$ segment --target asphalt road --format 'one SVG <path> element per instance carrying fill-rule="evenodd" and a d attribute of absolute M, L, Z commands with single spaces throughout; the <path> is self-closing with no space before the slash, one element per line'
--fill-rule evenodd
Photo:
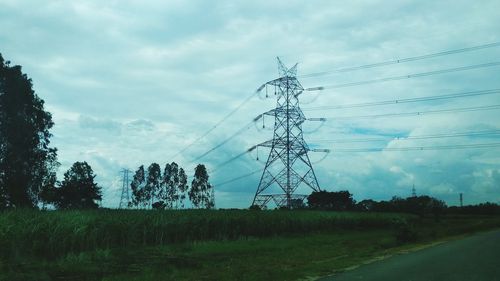
<path fill-rule="evenodd" d="M 372 281 L 460 281 L 500 281 L 500 231 L 496 231 L 483 233 L 462 239 L 449 242 L 411 253 L 394 256 L 384 260 L 361 266 L 359 268 L 319 280 L 324 281 L 351 281 L 355 280 Z"/>

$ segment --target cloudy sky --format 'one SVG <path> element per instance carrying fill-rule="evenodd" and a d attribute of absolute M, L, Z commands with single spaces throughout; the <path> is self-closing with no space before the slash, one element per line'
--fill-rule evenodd
<path fill-rule="evenodd" d="M 335 106 L 457 94 L 472 91 L 499 89 L 499 65 L 440 74 L 344 87 L 335 85 L 491 63 L 500 61 L 500 46 L 395 64 L 340 73 L 335 70 L 500 42 L 500 1 L 152 1 L 41 1 L 0 0 L 0 53 L 14 64 L 19 64 L 33 81 L 35 91 L 45 102 L 55 121 L 52 144 L 59 149 L 60 175 L 76 161 L 87 161 L 93 168 L 104 191 L 104 206 L 114 207 L 118 205 L 121 186 L 119 170 L 126 167 L 134 170 L 141 164 L 177 162 L 191 174 L 197 162 L 205 163 L 211 171 L 210 180 L 216 187 L 216 207 L 247 207 L 251 203 L 260 177 L 259 173 L 227 184 L 220 184 L 263 167 L 268 151 L 261 149 L 254 151 L 216 170 L 218 165 L 256 144 L 272 138 L 273 120 L 266 118 L 264 130 L 261 121 L 244 129 L 239 135 L 197 161 L 192 161 L 225 140 L 261 113 L 274 108 L 276 101 L 274 95 L 254 94 L 259 85 L 278 77 L 276 56 L 280 56 L 287 65 L 298 63 L 298 77 L 304 87 L 333 86 L 322 91 L 307 92 L 301 95 L 301 105 L 307 117 L 327 117 L 327 122 L 305 122 L 304 137 L 312 148 L 328 148 L 333 150 L 323 159 L 323 153 L 310 153 L 321 188 L 328 190 L 349 190 L 358 199 L 389 199 L 393 196 L 409 197 L 413 184 L 418 194 L 427 194 L 444 200 L 451 205 L 458 204 L 459 193 L 464 193 L 464 204 L 489 201 L 500 203 L 500 147 L 403 151 L 379 151 L 384 148 L 424 147 L 471 145 L 500 142 L 500 109 L 483 107 L 500 104 L 500 93 L 428 101 L 360 107 L 331 108 Z M 248 102 L 210 133 L 180 154 L 180 150 L 195 141 L 247 98 Z M 452 111 L 429 114 L 400 114 L 445 110 Z M 453 109 L 478 107 L 475 111 L 460 112 Z M 348 149 L 377 150 L 373 152 L 356 152 Z M 306 75 L 325 71 L 329 73 L 311 77 Z"/>

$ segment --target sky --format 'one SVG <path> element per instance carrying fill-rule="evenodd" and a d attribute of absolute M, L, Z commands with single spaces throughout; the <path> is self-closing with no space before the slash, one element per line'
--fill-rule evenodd
<path fill-rule="evenodd" d="M 474 204 L 486 201 L 500 203 L 500 147 L 403 151 L 379 150 L 389 148 L 471 145 L 500 142 L 500 112 L 499 108 L 462 112 L 456 111 L 405 116 L 400 113 L 419 112 L 500 105 L 500 93 L 420 102 L 346 108 L 345 105 L 444 95 L 500 88 L 499 65 L 426 76 L 342 87 L 338 85 L 496 62 L 500 61 L 500 46 L 395 64 L 339 73 L 335 70 L 500 42 L 499 1 L 162 1 L 90 1 L 0 0 L 0 52 L 6 60 L 23 67 L 23 71 L 33 80 L 34 90 L 43 99 L 54 120 L 52 145 L 58 148 L 59 178 L 75 161 L 87 161 L 92 167 L 103 190 L 103 207 L 118 207 L 122 185 L 120 169 L 132 169 L 155 162 L 161 165 L 175 161 L 192 177 L 196 164 L 203 163 L 209 168 L 210 182 L 215 186 L 216 206 L 220 208 L 243 208 L 251 205 L 261 174 L 257 173 L 233 182 L 228 181 L 263 167 L 269 150 L 262 148 L 255 150 L 220 168 L 220 164 L 259 143 L 272 139 L 274 119 L 268 118 L 246 127 L 251 120 L 276 106 L 275 95 L 255 94 L 255 90 L 265 82 L 278 78 L 277 55 L 290 67 L 298 62 L 297 77 L 304 87 L 333 86 L 320 91 L 307 91 L 300 95 L 300 105 L 307 117 L 325 117 L 325 122 L 307 122 L 303 123 L 304 137 L 310 148 L 328 148 L 330 153 L 309 152 L 320 187 L 328 191 L 349 190 L 357 201 L 365 199 L 388 200 L 394 196 L 408 197 L 414 185 L 417 195 L 435 196 L 450 205 L 459 205 L 459 194 L 464 193 L 464 204 Z M 246 129 L 203 158 L 195 160 L 242 128 Z M 217 124 L 216 128 L 180 154 L 183 149 Z M 246 103 L 222 123 L 217 123 L 248 98 Z M 301 186 L 298 193 L 309 194 L 312 190 Z M 348 149 L 376 149 L 372 152 L 355 152 Z M 445 134 L 455 137 L 418 138 Z M 491 133 L 473 136 L 469 134 L 486 131 Z M 327 71 L 327 75 L 306 76 Z"/>

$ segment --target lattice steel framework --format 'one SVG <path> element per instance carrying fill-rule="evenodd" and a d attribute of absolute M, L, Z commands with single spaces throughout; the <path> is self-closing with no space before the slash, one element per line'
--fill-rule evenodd
<path fill-rule="evenodd" d="M 302 86 L 296 77 L 297 63 L 291 68 L 286 68 L 279 58 L 277 58 L 280 77 L 265 84 L 266 92 L 268 87 L 274 88 L 277 99 L 277 103 L 276 108 L 263 114 L 273 116 L 275 121 L 274 126 L 274 135 L 272 140 L 259 144 L 261 146 L 270 148 L 270 152 L 252 204 L 264 209 L 272 199 L 277 207 L 282 207 L 293 208 L 298 201 L 302 202 L 307 195 L 298 195 L 294 193 L 301 184 L 305 184 L 315 191 L 321 191 L 308 155 L 309 148 L 303 138 L 302 124 L 306 119 L 299 105 L 299 101 L 298 97 L 304 90 Z M 272 185 L 276 185 L 285 193 L 271 194 L 264 194 Z"/>
<path fill-rule="evenodd" d="M 129 172 L 131 172 L 131 171 L 127 169 L 120 170 L 122 171 L 120 172 L 123 173 L 122 184 L 122 188 L 119 206 L 119 209 L 127 208 L 130 206 L 128 206 L 130 201 L 129 188 Z"/>

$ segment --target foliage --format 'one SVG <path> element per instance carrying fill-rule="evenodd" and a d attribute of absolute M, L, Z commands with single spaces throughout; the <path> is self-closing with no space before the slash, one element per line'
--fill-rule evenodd
<path fill-rule="evenodd" d="M 209 177 L 206 168 L 203 164 L 198 164 L 196 168 L 195 167 L 195 172 L 194 177 L 191 184 L 191 188 L 189 191 L 189 197 L 192 203 L 195 208 L 200 208 L 211 209 L 215 207 L 215 203 L 212 199 L 212 191 L 213 187 L 209 182 Z"/>
<path fill-rule="evenodd" d="M 69 170 L 64 175 L 64 180 L 61 182 L 60 187 L 55 190 L 54 205 L 59 209 L 94 209 L 100 207 L 96 202 L 102 200 L 101 188 L 94 182 L 95 176 L 91 167 L 87 162 L 75 162 Z"/>
<path fill-rule="evenodd" d="M 44 101 L 35 94 L 31 80 L 27 75 L 22 73 L 21 66 L 10 66 L 8 61 L 4 61 L 0 53 L 0 209 L 17 207 L 30 208 L 36 207 L 40 199 L 39 195 L 43 187 L 49 184 L 53 177 L 58 166 L 56 149 L 49 147 L 51 134 L 49 131 L 54 124 L 50 113 L 44 110 Z"/>
<path fill-rule="evenodd" d="M 177 243 L 210 240 L 231 240 L 252 237 L 272 237 L 277 235 L 300 234 L 334 231 L 345 229 L 366 229 L 392 227 L 396 217 L 399 221 L 414 218 L 410 215 L 307 211 L 282 212 L 278 211 L 219 210 L 166 210 L 159 212 L 147 210 L 100 210 L 34 211 L 5 212 L 0 214 L 0 255 L 15 256 L 20 251 L 38 256 L 56 257 L 66 253 L 117 247 L 128 247 L 166 245 Z"/>
<path fill-rule="evenodd" d="M 485 215 L 500 215 L 500 205 L 494 203 L 488 202 L 484 203 L 481 203 L 477 205 L 469 205 L 461 207 L 455 207 L 457 206 L 449 207 L 446 211 L 446 213 L 451 214 L 464 214 Z"/>
<path fill-rule="evenodd" d="M 187 181 L 187 176 L 183 168 L 179 168 L 178 179 L 179 177 L 178 190 L 179 194 L 178 203 L 180 208 L 184 208 L 185 204 L 184 205 L 184 201 L 186 198 L 186 194 L 189 188 Z"/>
<path fill-rule="evenodd" d="M 357 209 L 360 210 L 366 211 L 389 212 L 401 212 L 410 213 L 422 216 L 429 215 L 433 215 L 437 218 L 445 212 L 446 208 L 446 204 L 442 201 L 432 197 L 424 195 L 425 196 L 417 196 L 409 197 L 404 199 L 399 197 L 394 197 L 389 201 L 382 201 L 378 202 L 371 200 L 364 200 L 357 204 Z"/>
<path fill-rule="evenodd" d="M 129 204 L 133 206 L 137 207 L 145 202 L 147 202 L 145 199 L 145 191 L 144 187 L 145 181 L 145 174 L 144 167 L 142 164 L 135 173 L 133 179 L 131 183 L 132 196 L 132 200 Z"/>
<path fill-rule="evenodd" d="M 359 264 L 376 257 L 391 255 L 405 249 L 414 248 L 415 244 L 401 246 L 393 233 L 403 219 L 413 220 L 419 243 L 426 243 L 449 236 L 499 227 L 500 217 L 493 217 L 459 216 L 445 217 L 440 223 L 427 219 L 414 220 L 412 215 L 321 212 L 316 211 L 268 212 L 247 212 L 260 214 L 254 221 L 258 229 L 260 222 L 264 223 L 263 228 L 270 228 L 269 216 L 277 216 L 276 221 L 286 220 L 290 224 L 290 218 L 296 216 L 302 221 L 315 221 L 321 218 L 325 230 L 321 232 L 304 228 L 297 229 L 305 232 L 282 233 L 266 236 L 240 236 L 232 241 L 223 238 L 183 243 L 154 244 L 165 240 L 166 233 L 159 232 L 159 225 L 168 224 L 172 217 L 179 216 L 172 227 L 193 223 L 192 217 L 200 218 L 207 217 L 206 224 L 211 221 L 228 220 L 239 223 L 238 216 L 248 218 L 244 211 L 223 211 L 201 210 L 177 211 L 99 210 L 101 211 L 5 212 L 0 214 L 0 280 L 112 280 L 116 281 L 192 280 L 304 280 L 311 276 L 321 276 Z M 376 216 L 380 221 L 369 226 L 343 223 L 335 228 L 330 225 L 332 216 L 353 220 Z M 87 244 L 89 250 L 77 250 Z M 151 224 L 154 232 L 145 231 Z M 43 246 L 53 250 L 44 252 Z M 225 231 L 235 229 L 225 227 Z M 222 229 L 208 228 L 215 231 Z"/>
<path fill-rule="evenodd" d="M 148 167 L 148 171 L 146 179 L 145 191 L 145 195 L 144 200 L 148 202 L 151 207 L 158 199 L 160 191 L 161 173 L 161 169 L 158 163 L 153 163 Z"/>
<path fill-rule="evenodd" d="M 183 168 L 180 168 L 178 164 L 174 162 L 166 164 L 162 175 L 159 164 L 151 163 L 146 172 L 142 164 L 135 173 L 133 180 L 131 183 L 132 199 L 130 206 L 147 208 L 148 206 L 155 209 L 171 209 L 184 208 L 184 202 L 188 188 L 187 180 L 187 176 Z"/>
<path fill-rule="evenodd" d="M 324 191 L 315 192 L 310 194 L 307 198 L 309 207 L 313 209 L 328 210 L 342 211 L 353 210 L 355 205 L 355 201 L 352 197 L 352 194 L 347 191 L 330 192 Z"/>

